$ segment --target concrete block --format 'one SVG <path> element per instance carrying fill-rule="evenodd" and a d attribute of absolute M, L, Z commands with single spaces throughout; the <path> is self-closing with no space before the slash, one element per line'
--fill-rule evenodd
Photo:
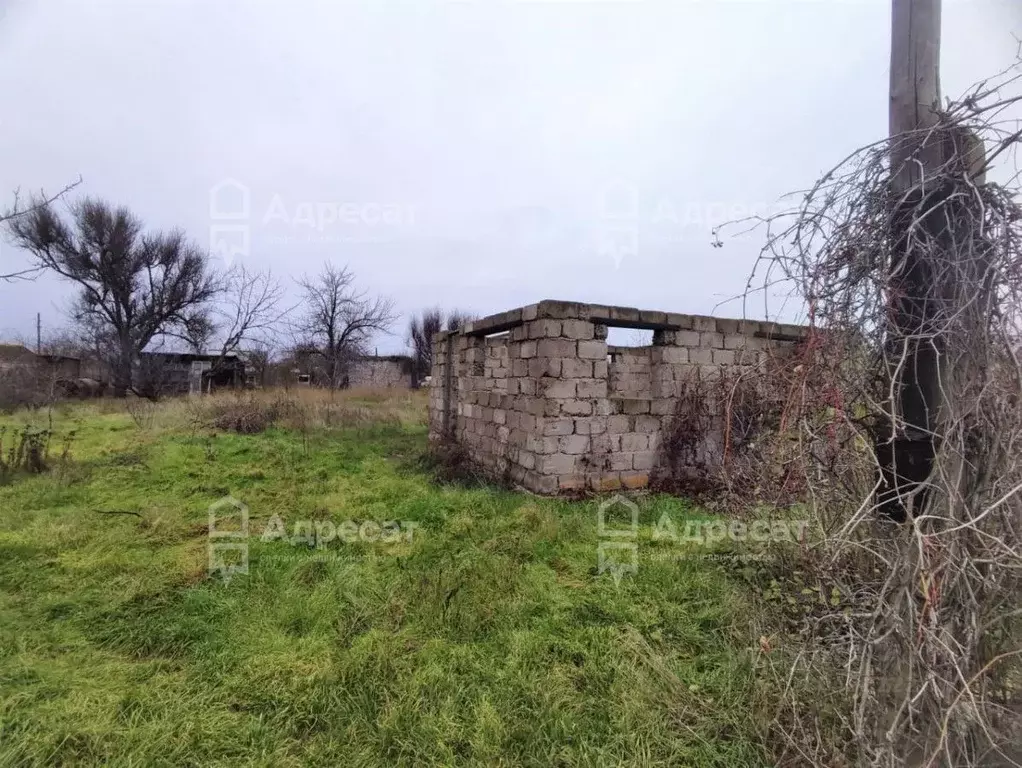
<path fill-rule="evenodd" d="M 673 364 L 683 364 L 689 362 L 689 354 L 690 350 L 684 347 L 673 346 L 654 349 L 654 351 L 660 358 L 660 363 Z"/>
<path fill-rule="evenodd" d="M 574 432 L 577 434 L 598 435 L 604 433 L 607 428 L 606 420 L 596 417 L 583 417 L 574 420 Z"/>
<path fill-rule="evenodd" d="M 554 300 L 544 300 L 539 303 L 538 314 L 540 318 L 567 319 L 589 319 L 591 311 L 591 306 L 583 303 Z"/>
<path fill-rule="evenodd" d="M 619 472 L 604 472 L 592 476 L 588 481 L 590 487 L 599 492 L 612 492 L 621 489 L 622 485 Z"/>
<path fill-rule="evenodd" d="M 649 442 L 648 435 L 634 432 L 621 435 L 621 450 L 624 452 L 629 452 L 644 451 L 648 450 Z"/>
<path fill-rule="evenodd" d="M 605 398 L 607 395 L 607 380 L 598 380 L 590 379 L 588 380 L 581 380 L 576 383 L 577 398 Z"/>
<path fill-rule="evenodd" d="M 685 347 L 695 347 L 699 346 L 699 332 L 690 330 L 688 331 L 679 331 L 675 333 L 675 345 Z"/>
<path fill-rule="evenodd" d="M 539 319 L 526 323 L 530 339 L 538 339 L 550 337 L 558 338 L 561 334 L 561 322 L 557 320 L 545 319 Z"/>
<path fill-rule="evenodd" d="M 531 491 L 542 494 L 548 494 L 555 493 L 558 489 L 558 477 L 555 475 L 545 475 L 537 472 L 527 475 L 523 485 Z"/>
<path fill-rule="evenodd" d="M 700 347 L 707 348 L 723 348 L 724 344 L 724 335 L 717 332 L 700 332 Z"/>
<path fill-rule="evenodd" d="M 564 379 L 544 378 L 540 380 L 540 393 L 544 396 L 550 398 L 575 398 L 576 394 L 576 382 L 572 379 Z"/>
<path fill-rule="evenodd" d="M 650 409 L 650 400 L 646 399 L 624 399 L 620 401 L 621 407 L 621 413 L 631 415 L 635 415 L 649 413 Z"/>
<path fill-rule="evenodd" d="M 647 434 L 659 431 L 662 425 L 661 419 L 652 415 L 641 414 L 634 417 L 634 431 Z"/>
<path fill-rule="evenodd" d="M 693 326 L 693 318 L 691 315 L 675 313 L 667 313 L 666 322 L 675 329 L 690 330 Z"/>
<path fill-rule="evenodd" d="M 566 454 L 581 454 L 585 453 L 589 450 L 590 442 L 589 436 L 585 435 L 570 435 L 559 438 L 559 452 Z"/>
<path fill-rule="evenodd" d="M 519 450 L 516 457 L 516 461 L 518 464 L 526 469 L 534 469 L 536 465 L 537 457 L 535 454 L 526 450 Z"/>
<path fill-rule="evenodd" d="M 649 473 L 644 471 L 633 471 L 629 472 L 621 472 L 621 478 L 622 486 L 627 489 L 634 490 L 647 487 L 649 483 Z"/>
<path fill-rule="evenodd" d="M 609 469 L 613 471 L 629 470 L 632 469 L 632 458 L 633 454 L 630 452 L 616 452 L 609 454 L 608 459 Z"/>
<path fill-rule="evenodd" d="M 525 401 L 525 412 L 537 417 L 544 416 L 547 400 L 544 398 L 536 396 L 523 398 Z"/>
<path fill-rule="evenodd" d="M 692 326 L 694 330 L 701 332 L 717 332 L 716 318 L 705 316 L 692 316 Z"/>
<path fill-rule="evenodd" d="M 749 338 L 746 336 L 739 333 L 731 333 L 724 336 L 724 348 L 730 350 L 737 350 L 746 348 Z"/>
<path fill-rule="evenodd" d="M 598 455 L 611 454 L 620 450 L 620 435 L 612 435 L 604 434 L 591 436 L 591 453 Z"/>
<path fill-rule="evenodd" d="M 577 356 L 582 359 L 606 361 L 607 352 L 607 344 L 603 341 L 599 341 L 594 340 L 590 341 L 581 341 L 577 342 Z"/>
<path fill-rule="evenodd" d="M 562 475 L 558 477 L 558 487 L 560 491 L 579 490 L 583 490 L 585 487 L 585 477 L 571 474 L 567 475 Z"/>
<path fill-rule="evenodd" d="M 531 435 L 526 438 L 525 445 L 525 449 L 530 452 L 540 455 L 548 455 L 558 452 L 560 438 L 556 437 L 543 437 Z"/>
<path fill-rule="evenodd" d="M 738 324 L 737 333 L 747 336 L 752 336 L 757 333 L 762 331 L 764 324 L 759 321 L 751 320 L 741 320 Z"/>
<path fill-rule="evenodd" d="M 608 375 L 608 363 L 604 360 L 593 361 L 593 378 L 601 378 L 605 379 Z"/>
<path fill-rule="evenodd" d="M 736 319 L 726 319 L 718 318 L 716 322 L 718 332 L 725 334 L 739 333 L 739 325 L 741 321 Z"/>
<path fill-rule="evenodd" d="M 546 420 L 543 426 L 543 434 L 547 436 L 561 436 L 573 434 L 575 430 L 575 421 L 569 418 Z"/>
<path fill-rule="evenodd" d="M 674 392 L 665 392 L 663 397 L 655 400 L 651 403 L 651 414 L 655 416 L 661 417 L 669 415 L 673 413 L 677 406 L 674 397 Z"/>
<path fill-rule="evenodd" d="M 538 340 L 538 355 L 542 357 L 553 358 L 575 357 L 576 353 L 576 344 L 590 344 L 594 342 L 577 342 L 566 339 L 543 338 Z"/>
<path fill-rule="evenodd" d="M 523 359 L 535 358 L 538 348 L 538 343 L 534 340 L 529 341 L 523 341 L 518 346 L 518 356 Z"/>
<path fill-rule="evenodd" d="M 713 361 L 712 349 L 706 348 L 701 348 L 697 349 L 692 349 L 688 350 L 689 354 L 689 362 L 693 364 L 711 364 Z"/>
<path fill-rule="evenodd" d="M 734 364 L 735 358 L 735 351 L 733 350 L 713 349 L 713 363 L 720 365 L 730 365 Z"/>
<path fill-rule="evenodd" d="M 591 401 L 585 400 L 564 400 L 560 402 L 560 413 L 565 415 L 580 416 L 588 416 L 592 414 L 593 409 Z"/>
<path fill-rule="evenodd" d="M 667 313 L 660 311 L 640 310 L 639 315 L 640 322 L 647 323 L 666 324 L 667 320 Z"/>
<path fill-rule="evenodd" d="M 650 470 L 654 468 L 656 459 L 656 454 L 652 451 L 636 451 L 632 457 L 632 467 L 636 470 Z"/>
<path fill-rule="evenodd" d="M 573 357 L 571 358 L 565 358 L 560 361 L 561 365 L 561 376 L 568 378 L 592 378 L 593 374 L 593 362 L 589 360 L 582 360 Z"/>
<path fill-rule="evenodd" d="M 522 320 L 527 322 L 528 321 L 537 319 L 538 315 L 538 304 L 532 304 L 522 308 Z"/>
<path fill-rule="evenodd" d="M 640 319 L 640 313 L 637 308 L 621 307 L 609 307 L 610 318 L 614 321 L 632 323 L 637 323 Z"/>
<path fill-rule="evenodd" d="M 614 434 L 620 434 L 632 431 L 633 421 L 633 417 L 622 414 L 618 414 L 607 417 L 606 421 L 607 427 L 607 432 Z"/>
<path fill-rule="evenodd" d="M 537 462 L 538 470 L 545 474 L 552 475 L 558 475 L 571 474 L 575 472 L 577 466 L 578 456 L 561 453 L 555 453 L 538 457 Z"/>
<path fill-rule="evenodd" d="M 594 324 L 590 322 L 582 320 L 564 320 L 561 324 L 561 332 L 564 337 L 579 340 L 586 340 L 594 338 Z"/>
<path fill-rule="evenodd" d="M 594 324 L 594 338 L 598 340 L 606 340 L 608 336 L 608 326 L 601 324 Z"/>

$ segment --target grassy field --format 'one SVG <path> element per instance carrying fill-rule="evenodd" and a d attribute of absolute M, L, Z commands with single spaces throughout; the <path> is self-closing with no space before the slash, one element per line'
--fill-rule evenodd
<path fill-rule="evenodd" d="M 598 569 L 597 501 L 554 501 L 490 487 L 439 484 L 426 462 L 425 400 L 417 394 L 349 393 L 333 402 L 314 397 L 291 408 L 288 417 L 260 434 L 242 435 L 205 426 L 203 407 L 180 400 L 128 413 L 122 404 L 106 402 L 0 417 L 8 450 L 13 426 L 54 422 L 48 470 L 36 476 L 18 472 L 0 484 L 0 765 L 612 765 L 753 766 L 767 763 L 753 730 L 749 603 L 725 571 L 703 559 L 681 557 L 678 544 L 650 538 L 651 527 L 666 513 L 677 521 L 698 514 L 676 498 L 641 499 L 638 572 L 616 581 Z M 248 507 L 248 574 L 209 573 L 208 510 L 227 496 Z M 69 451 L 61 458 L 63 436 L 73 430 Z M 317 525 L 318 546 L 305 534 Z"/>

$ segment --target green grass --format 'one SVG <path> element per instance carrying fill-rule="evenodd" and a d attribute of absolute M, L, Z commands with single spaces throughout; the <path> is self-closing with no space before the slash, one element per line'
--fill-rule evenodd
<path fill-rule="evenodd" d="M 421 464 L 427 436 L 419 418 L 354 429 L 273 430 L 250 436 L 192 431 L 171 403 L 154 428 L 140 431 L 126 413 L 86 406 L 66 408 L 54 418 L 58 434 L 76 429 L 70 460 L 39 476 L 19 476 L 0 489 L 0 765 L 613 765 L 750 766 L 766 764 L 750 718 L 752 679 L 748 634 L 749 605 L 725 573 L 704 561 L 671 558 L 675 546 L 647 535 L 662 513 L 687 514 L 683 501 L 662 497 L 643 500 L 639 570 L 619 583 L 597 570 L 596 502 L 553 501 L 495 489 L 437 485 Z M 410 521 L 416 525 L 411 541 L 332 542 L 321 548 L 259 537 L 273 514 L 282 518 L 290 535 L 297 520 Z M 228 494 L 250 509 L 249 573 L 224 581 L 208 573 L 207 509 Z M 0 420 L 9 425 L 41 418 L 20 413 Z"/>

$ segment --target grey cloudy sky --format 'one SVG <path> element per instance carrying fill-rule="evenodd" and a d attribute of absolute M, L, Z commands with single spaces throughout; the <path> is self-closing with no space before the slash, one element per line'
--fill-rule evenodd
<path fill-rule="evenodd" d="M 804 187 L 856 146 L 882 138 L 887 128 L 890 0 L 598 2 L 491 2 L 243 0 L 0 0 L 0 191 L 56 189 L 81 174 L 83 192 L 128 205 L 154 228 L 182 227 L 202 246 L 226 242 L 244 248 L 243 234 L 212 227 L 247 227 L 246 264 L 285 275 L 313 272 L 327 259 L 350 265 L 365 288 L 392 296 L 403 313 L 432 303 L 488 313 L 546 298 L 563 298 L 701 313 L 741 290 L 760 241 L 749 238 L 711 249 L 709 228 L 720 220 L 772 206 L 783 193 Z M 944 92 L 950 96 L 1011 63 L 1022 33 L 1022 3 L 996 0 L 945 0 L 942 59 Z M 70 288 L 46 276 L 33 283 L 0 284 L 0 337 L 33 332 L 37 310 L 48 327 L 59 326 Z M 211 210 L 210 190 L 227 178 L 248 189 L 248 211 L 231 189 Z M 0 243 L 0 263 L 6 268 L 24 263 L 20 253 Z M 637 250 L 620 243 L 622 225 L 638 228 Z M 380 352 L 402 349 L 401 326 L 396 336 L 379 340 Z M 245 219 L 210 219 L 222 213 L 246 213 Z"/>

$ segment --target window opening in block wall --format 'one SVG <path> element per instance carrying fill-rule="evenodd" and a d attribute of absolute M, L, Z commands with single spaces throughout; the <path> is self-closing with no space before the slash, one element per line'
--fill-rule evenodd
<path fill-rule="evenodd" d="M 631 347 L 635 348 L 652 346 L 654 331 L 650 330 L 627 328 L 609 327 L 608 332 L 607 343 L 609 346 L 626 347 Z"/>

